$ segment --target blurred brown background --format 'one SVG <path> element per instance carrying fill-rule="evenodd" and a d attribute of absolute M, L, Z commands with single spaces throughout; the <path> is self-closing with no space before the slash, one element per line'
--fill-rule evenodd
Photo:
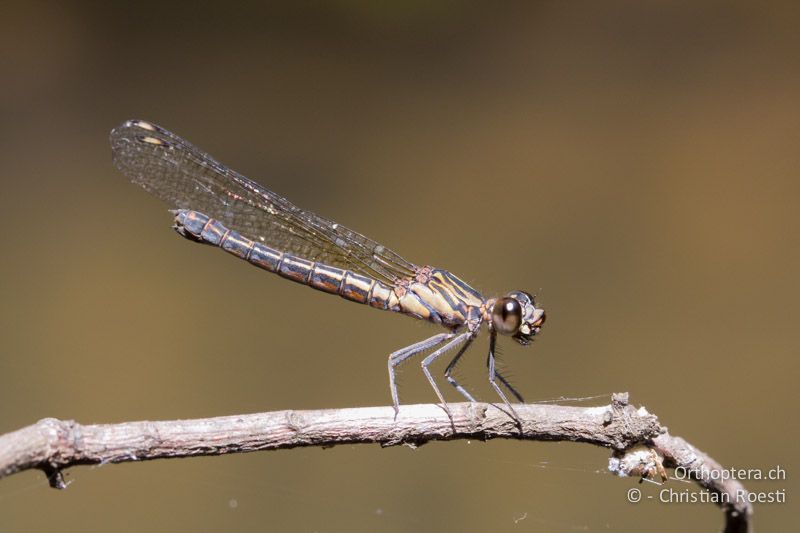
<path fill-rule="evenodd" d="M 787 489 L 789 504 L 756 505 L 756 526 L 762 531 L 787 530 L 796 493 L 798 260 L 800 15 L 797 2 L 557 2 L 496 5 L 476 2 L 372 2 L 343 0 L 263 5 L 259 2 L 175 5 L 157 2 L 75 4 L 38 2 L 4 4 L 0 32 L 0 215 L 3 250 L 0 271 L 0 433 L 52 416 L 92 423 L 199 417 L 271 410 L 389 404 L 385 356 L 437 330 L 428 325 L 344 302 L 258 271 L 218 251 L 190 244 L 172 233 L 166 206 L 130 183 L 111 166 L 107 132 L 126 118 L 144 118 L 165 126 L 297 203 L 370 235 L 414 261 L 449 268 L 488 295 L 519 288 L 538 293 L 549 317 L 542 338 L 528 349 L 504 342 L 504 361 L 529 401 L 629 392 L 669 427 L 729 467 L 788 469 L 786 482 L 745 482 L 752 491 Z M 69 490 L 53 491 L 37 471 L 0 480 L 0 528 L 4 531 L 403 531 L 628 531 L 717 530 L 723 518 L 714 505 L 628 504 L 624 494 L 636 481 L 615 479 L 605 472 L 608 452 L 584 445 L 507 442 L 430 444 L 418 450 L 357 446 L 71 469 Z M 482 398 L 494 400 L 484 381 L 485 337 L 469 354 L 461 374 Z M 401 395 L 406 404 L 434 400 L 415 362 L 404 367 Z"/>

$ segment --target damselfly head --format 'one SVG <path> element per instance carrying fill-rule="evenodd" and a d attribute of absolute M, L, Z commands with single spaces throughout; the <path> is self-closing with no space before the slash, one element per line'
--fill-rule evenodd
<path fill-rule="evenodd" d="M 491 316 L 493 329 L 501 334 L 510 336 L 522 345 L 526 345 L 530 343 L 533 336 L 537 334 L 545 320 L 545 313 L 543 309 L 536 307 L 533 296 L 523 291 L 514 291 L 501 298 L 497 299 L 492 309 Z"/>

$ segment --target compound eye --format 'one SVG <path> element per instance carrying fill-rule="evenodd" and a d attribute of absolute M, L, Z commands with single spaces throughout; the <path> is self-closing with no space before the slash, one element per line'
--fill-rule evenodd
<path fill-rule="evenodd" d="M 515 298 L 505 297 L 497 300 L 492 311 L 492 321 L 495 330 L 504 335 L 512 335 L 517 333 L 522 322 L 522 308 L 520 304 Z"/>

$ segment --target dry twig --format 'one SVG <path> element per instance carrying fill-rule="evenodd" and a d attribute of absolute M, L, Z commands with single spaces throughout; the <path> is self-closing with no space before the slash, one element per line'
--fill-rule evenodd
<path fill-rule="evenodd" d="M 392 407 L 377 407 L 300 411 L 287 411 L 187 420 L 88 425 L 48 418 L 17 431 L 0 436 L 0 478 L 28 469 L 45 471 L 52 487 L 65 488 L 62 470 L 72 466 L 294 448 L 298 447 L 361 443 L 377 443 L 383 446 L 403 444 L 417 446 L 433 440 L 510 438 L 524 440 L 585 442 L 615 450 L 610 468 L 618 474 L 646 477 L 665 476 L 663 466 L 684 466 L 703 487 L 715 493 L 734 494 L 744 488 L 735 480 L 714 480 L 700 474 L 705 470 L 721 469 L 720 465 L 682 439 L 670 436 L 660 425 L 656 416 L 628 404 L 627 394 L 615 394 L 611 405 L 595 407 L 526 404 L 514 406 L 521 423 L 517 423 L 498 407 L 484 403 L 451 403 L 452 422 L 438 405 L 403 405 L 396 420 Z M 721 505 L 726 515 L 726 532 L 748 531 L 752 510 L 749 503 Z M 644 445 L 652 454 L 652 461 L 642 461 L 635 449 Z"/>

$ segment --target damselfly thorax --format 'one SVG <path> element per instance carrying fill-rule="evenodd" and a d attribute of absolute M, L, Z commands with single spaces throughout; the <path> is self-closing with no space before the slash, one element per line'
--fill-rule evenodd
<path fill-rule="evenodd" d="M 503 297 L 486 299 L 462 280 L 446 270 L 414 264 L 367 237 L 309 211 L 300 209 L 286 199 L 226 167 L 178 136 L 149 122 L 130 119 L 111 132 L 112 153 L 115 166 L 133 181 L 174 207 L 175 229 L 187 239 L 218 247 L 252 264 L 286 279 L 375 308 L 396 312 L 443 326 L 447 331 L 390 354 L 388 364 L 391 391 L 395 413 L 400 410 L 394 369 L 410 357 L 433 349 L 421 362 L 422 369 L 446 411 L 446 402 L 429 370 L 430 364 L 446 353 L 456 351 L 445 371 L 445 378 L 469 401 L 476 400 L 452 375 L 456 365 L 485 323 L 489 331 L 489 351 L 487 359 L 490 384 L 509 408 L 514 412 L 498 381 L 521 402 L 522 398 L 495 366 L 495 346 L 498 333 L 527 346 L 546 320 L 544 311 L 536 306 L 533 297 L 525 291 L 513 291 Z"/>

